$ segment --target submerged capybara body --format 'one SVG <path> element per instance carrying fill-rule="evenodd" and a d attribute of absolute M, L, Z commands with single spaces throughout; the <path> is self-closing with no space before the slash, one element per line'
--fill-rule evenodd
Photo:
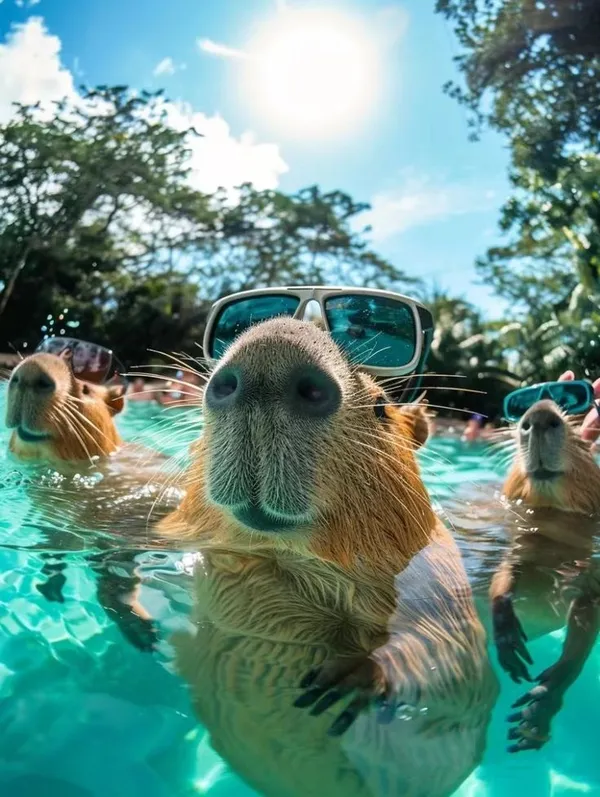
<path fill-rule="evenodd" d="M 98 577 L 98 597 L 103 607 L 132 642 L 145 649 L 152 646 L 155 634 L 149 616 L 137 600 L 139 577 L 134 573 L 136 549 L 114 550 L 105 536 L 89 539 L 92 531 L 145 542 L 150 512 L 159 517 L 174 507 L 181 496 L 174 488 L 170 493 L 164 490 L 160 471 L 164 457 L 122 442 L 115 424 L 115 417 L 124 408 L 124 386 L 90 384 L 74 376 L 69 357 L 37 352 L 24 360 L 13 370 L 7 389 L 5 422 L 11 432 L 9 448 L 12 455 L 28 466 L 41 466 L 30 474 L 28 491 L 37 512 L 42 513 L 52 538 L 37 546 L 44 564 L 40 572 L 48 578 L 36 587 L 48 600 L 62 602 L 66 563 L 62 552 L 98 546 L 100 550 L 87 556 Z"/>
<path fill-rule="evenodd" d="M 195 447 L 185 500 L 162 524 L 163 533 L 191 542 L 199 552 L 196 580 L 195 633 L 183 633 L 174 638 L 179 670 L 190 685 L 197 716 L 210 733 L 213 746 L 252 787 L 268 797 L 375 797 L 400 794 L 436 797 L 450 794 L 479 762 L 497 686 L 486 656 L 484 632 L 476 616 L 460 557 L 448 532 L 436 517 L 419 474 L 414 451 L 427 438 L 427 419 L 419 407 L 394 408 L 374 381 L 351 368 L 329 336 L 312 325 L 284 318 L 255 326 L 236 341 L 214 371 L 205 393 L 205 434 Z"/>
<path fill-rule="evenodd" d="M 509 732 L 509 738 L 516 742 L 512 750 L 539 748 L 550 738 L 551 721 L 561 707 L 565 693 L 578 676 L 594 644 L 600 622 L 600 572 L 593 556 L 600 509 L 600 470 L 587 443 L 554 402 L 545 400 L 532 405 L 516 427 L 517 451 L 504 487 L 506 497 L 519 505 L 523 518 L 508 555 L 495 575 L 491 587 L 491 601 L 495 640 L 500 663 L 515 681 L 530 680 L 527 666 L 533 663 L 525 644 L 527 639 L 533 639 L 567 624 L 567 635 L 560 659 L 537 678 L 539 684 L 514 707 L 527 706 L 512 716 L 509 721 L 520 723 Z"/>

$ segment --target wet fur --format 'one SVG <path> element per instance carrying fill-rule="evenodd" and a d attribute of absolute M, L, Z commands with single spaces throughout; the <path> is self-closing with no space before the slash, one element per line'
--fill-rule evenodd
<path fill-rule="evenodd" d="M 227 419 L 206 410 L 206 433 L 196 446 L 183 503 L 160 525 L 163 533 L 199 550 L 202 559 L 196 570 L 196 632 L 179 634 L 174 640 L 179 670 L 190 685 L 198 717 L 210 732 L 213 746 L 251 786 L 269 797 L 416 795 L 433 797 L 450 794 L 479 762 L 497 686 L 486 656 L 484 634 L 474 609 L 462 562 L 450 535 L 434 514 L 414 454 L 427 437 L 427 418 L 422 407 L 385 407 L 383 418 L 376 417 L 375 402 L 386 397 L 371 379 L 351 369 L 329 336 L 309 324 L 282 319 L 255 327 L 232 346 L 221 366 L 242 362 L 256 380 L 256 399 L 246 414 Z M 337 710 L 313 718 L 291 705 L 301 692 L 298 684 L 310 669 L 338 657 L 367 656 L 378 651 L 386 658 L 394 684 L 407 700 L 428 710 L 408 722 L 397 720 L 386 726 L 377 724 L 372 711 L 363 714 L 341 740 L 326 736 Z M 282 408 L 280 376 L 304 362 L 317 367 L 336 378 L 342 394 L 342 404 L 332 419 L 294 424 Z M 222 505 L 239 491 L 240 501 L 249 490 L 280 511 L 304 518 L 294 530 L 265 535 L 242 527 Z"/>
<path fill-rule="evenodd" d="M 148 515 L 162 488 L 158 479 L 161 457 L 122 442 L 113 419 L 124 409 L 124 389 L 120 386 L 100 386 L 77 380 L 66 358 L 44 353 L 27 357 L 13 370 L 7 391 L 6 424 L 13 429 L 9 444 L 11 454 L 30 466 L 28 492 L 37 512 L 42 513 L 41 525 L 49 529 L 47 542 L 37 546 L 43 561 L 42 574 L 47 578 L 36 587 L 49 601 L 62 602 L 66 568 L 65 553 L 97 546 L 99 551 L 86 557 L 98 578 L 98 596 L 102 606 L 133 644 L 146 649 L 152 646 L 155 634 L 149 616 L 138 601 L 139 579 L 135 572 L 136 550 L 113 551 L 113 546 L 102 536 L 93 535 L 92 529 L 131 539 L 147 536 Z M 28 430 L 48 435 L 48 439 L 32 443 L 21 439 L 16 427 L 24 423 Z M 95 481 L 92 487 L 82 485 L 82 477 Z M 55 384 L 54 390 L 44 390 L 43 384 Z M 163 514 L 174 507 L 172 502 L 163 507 Z"/>
<path fill-rule="evenodd" d="M 535 508 L 550 508 L 583 514 L 600 514 L 600 470 L 592 454 L 589 442 L 582 440 L 576 427 L 564 420 L 565 433 L 563 445 L 560 453 L 564 475 L 548 482 L 532 480 L 527 472 L 522 451 L 518 448 L 509 474 L 505 482 L 503 492 L 510 501 L 520 500 L 526 505 Z"/>
<path fill-rule="evenodd" d="M 600 622 L 600 573 L 593 557 L 600 507 L 600 469 L 591 453 L 590 444 L 580 438 L 579 431 L 552 402 L 540 402 L 562 420 L 555 432 L 555 438 L 550 438 L 544 455 L 562 475 L 550 480 L 532 479 L 527 466 L 529 451 L 519 438 L 519 427 L 515 431 L 518 449 L 504 487 L 505 497 L 535 511 L 524 516 L 507 555 L 494 576 L 490 591 L 496 646 L 501 665 L 516 682 L 529 678 L 526 655 L 518 652 L 525 640 L 520 639 L 519 623 L 530 640 L 567 625 L 567 637 L 559 660 L 540 675 L 540 684 L 546 691 L 525 710 L 528 716 L 516 716 L 518 734 L 511 737 L 516 743 L 513 750 L 541 747 L 549 738 L 552 719 L 560 708 L 565 693 L 578 676 L 596 639 Z"/>

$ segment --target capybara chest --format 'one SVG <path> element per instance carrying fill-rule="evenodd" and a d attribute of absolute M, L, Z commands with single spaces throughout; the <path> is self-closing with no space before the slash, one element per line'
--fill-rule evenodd
<path fill-rule="evenodd" d="M 320 716 L 311 716 L 292 705 L 301 692 L 300 683 L 309 671 L 325 662 L 329 657 L 370 651 L 383 642 L 385 627 L 370 627 L 350 610 L 371 605 L 375 594 L 368 585 L 354 585 L 353 594 L 329 581 L 325 570 L 319 596 L 309 585 L 315 583 L 315 574 L 302 574 L 267 560 L 247 561 L 229 555 L 205 554 L 196 574 L 196 627 L 193 634 L 180 634 L 175 641 L 179 671 L 191 685 L 195 710 L 201 723 L 209 730 L 214 748 L 245 781 L 266 797 L 386 797 L 402 794 L 411 797 L 442 797 L 450 793 L 470 770 L 481 751 L 487 725 L 487 704 L 467 722 L 456 722 L 457 713 L 423 695 L 408 714 L 387 725 L 379 724 L 375 708 L 366 711 L 343 737 L 333 738 L 326 733 L 342 708 L 330 708 Z M 455 691 L 451 698 L 460 712 L 460 702 Z M 385 615 L 386 601 L 382 600 L 381 611 Z"/>

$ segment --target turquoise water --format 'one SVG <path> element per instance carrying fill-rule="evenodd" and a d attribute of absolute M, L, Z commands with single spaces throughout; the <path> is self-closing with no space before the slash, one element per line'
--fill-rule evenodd
<path fill-rule="evenodd" d="M 95 579 L 82 550 L 69 554 L 63 603 L 48 602 L 36 589 L 43 563 L 40 552 L 30 548 L 47 536 L 48 530 L 25 494 L 23 473 L 6 454 L 6 432 L 0 440 L 0 796 L 5 797 L 37 797 L 44 790 L 50 797 L 129 796 L 162 797 L 207 794 L 211 797 L 241 797 L 253 794 L 210 748 L 205 732 L 195 721 L 185 686 L 174 673 L 168 639 L 172 631 L 186 625 L 191 605 L 189 574 L 179 554 L 157 551 L 142 553 L 137 559 L 143 577 L 142 602 L 159 623 L 161 641 L 154 656 L 139 651 L 125 640 L 97 602 Z M 506 719 L 510 704 L 526 690 L 499 673 L 501 693 L 489 731 L 487 749 L 482 764 L 456 792 L 457 797 L 490 797 L 600 794 L 597 722 L 600 715 L 600 644 L 596 646 L 578 681 L 569 691 L 562 711 L 554 722 L 552 740 L 540 753 L 506 754 Z M 502 469 L 485 444 L 467 445 L 451 439 L 432 439 L 421 455 L 425 480 L 446 519 L 455 528 L 473 584 L 485 583 L 506 547 L 503 530 L 480 514 L 475 505 L 493 499 L 502 479 Z M 192 411 L 162 412 L 147 404 L 131 405 L 119 423 L 125 439 L 145 442 L 185 461 L 188 445 L 197 433 L 197 419 Z M 558 659 L 564 632 L 557 632 L 529 644 L 537 673 Z"/>

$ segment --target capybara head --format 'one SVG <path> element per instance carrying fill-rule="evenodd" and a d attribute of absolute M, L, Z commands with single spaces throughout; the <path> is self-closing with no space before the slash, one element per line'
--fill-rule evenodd
<path fill-rule="evenodd" d="M 13 431 L 10 442 L 10 450 L 20 458 L 32 460 L 67 461 L 78 461 L 111 454 L 120 442 L 113 418 L 124 407 L 124 391 L 122 386 L 100 386 L 79 380 L 74 376 L 68 357 L 44 353 L 38 353 L 24 359 L 12 372 L 7 391 L 6 426 Z"/>
<path fill-rule="evenodd" d="M 187 495 L 178 517 L 181 527 L 195 528 L 197 534 L 226 526 L 235 535 L 261 539 L 261 544 L 304 547 L 323 558 L 347 564 L 357 558 L 393 567 L 428 543 L 434 518 L 414 452 L 428 437 L 428 423 L 424 408 L 418 405 L 393 406 L 379 385 L 351 365 L 329 335 L 311 323 L 281 318 L 254 326 L 235 341 L 213 371 L 204 394 L 205 433 L 195 450 Z"/>
<path fill-rule="evenodd" d="M 533 405 L 523 416 L 516 427 L 517 453 L 504 488 L 505 495 L 512 500 L 520 499 L 528 505 L 540 507 L 552 507 L 564 510 L 585 513 L 595 513 L 600 511 L 600 470 L 592 455 L 589 443 L 582 440 L 576 427 L 570 424 L 561 409 L 552 400 L 542 400 Z"/>

